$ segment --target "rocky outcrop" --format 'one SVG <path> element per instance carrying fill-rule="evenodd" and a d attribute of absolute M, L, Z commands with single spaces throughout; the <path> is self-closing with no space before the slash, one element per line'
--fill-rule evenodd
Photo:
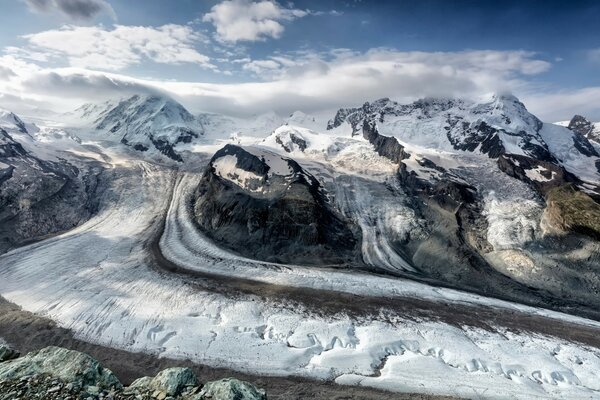
<path fill-rule="evenodd" d="M 19 353 L 18 351 L 14 349 L 7 345 L 0 344 L 0 362 L 6 361 L 18 358 L 20 354 Z"/>
<path fill-rule="evenodd" d="M 210 382 L 204 385 L 196 400 L 207 399 L 232 400 L 267 400 L 266 392 L 248 383 L 232 378 L 227 378 L 218 381 Z"/>
<path fill-rule="evenodd" d="M 214 155 L 195 192 L 193 203 L 196 224 L 213 240 L 243 255 L 253 258 L 276 262 L 319 264 L 326 263 L 342 263 L 355 258 L 357 243 L 352 226 L 330 203 L 326 193 L 317 179 L 307 172 L 294 160 L 260 150 L 227 145 Z"/>
<path fill-rule="evenodd" d="M 0 380 L 16 380 L 35 375 L 50 375 L 63 381 L 72 383 L 82 389 L 86 389 L 91 386 L 106 390 L 123 388 L 121 384 L 115 375 L 109 370 L 102 367 L 98 361 L 83 353 L 62 348 L 51 346 L 10 361 L 6 361 L 0 364 Z"/>
<path fill-rule="evenodd" d="M 580 115 L 575 115 L 570 121 L 567 127 L 574 132 L 586 137 L 589 138 L 589 135 L 591 135 L 594 129 L 594 127 L 592 123 L 584 117 Z"/>
<path fill-rule="evenodd" d="M 86 354 L 58 347 L 49 347 L 30 353 L 21 358 L 0 362 L 0 400 L 29 399 L 60 400 L 71 399 L 84 399 L 91 400 L 104 399 L 123 400 L 127 399 L 146 400 L 267 400 L 265 391 L 257 388 L 250 383 L 231 378 L 201 384 L 190 368 L 171 368 L 161 371 L 154 377 L 145 377 L 137 379 L 128 387 L 124 387 L 113 373 L 104 367 L 96 360 Z M 0 346 L 0 355 L 6 346 Z"/>
<path fill-rule="evenodd" d="M 91 164 L 82 169 L 64 160 L 52 161 L 41 159 L 28 152 L 4 130 L 0 129 L 0 254 L 13 247 L 35 238 L 69 229 L 90 218 L 96 212 L 98 197 L 98 178 L 103 170 L 99 165 Z"/>
<path fill-rule="evenodd" d="M 569 123 L 568 128 L 577 134 L 577 136 L 587 139 L 586 141 L 592 141 L 600 145 L 600 129 L 597 123 L 595 124 L 591 122 L 586 118 L 580 115 L 575 115 Z M 589 149 L 586 143 L 583 143 L 583 147 Z M 597 155 L 598 151 L 592 146 Z M 576 142 L 575 145 L 579 146 Z M 580 139 L 579 141 L 584 141 Z"/>
<path fill-rule="evenodd" d="M 288 135 L 289 143 L 288 141 L 284 142 L 279 134 L 275 139 L 277 144 L 281 145 L 284 150 L 288 153 L 294 152 L 296 146 L 302 153 L 307 147 L 307 142 L 303 138 L 296 134 L 291 131 Z"/>
<path fill-rule="evenodd" d="M 571 185 L 565 185 L 549 190 L 547 197 L 547 206 L 544 213 L 546 223 L 552 227 L 566 233 L 572 232 L 582 234 L 590 237 L 596 240 L 600 240 L 600 205 L 589 196 L 581 191 L 577 190 Z"/>
<path fill-rule="evenodd" d="M 562 167 L 550 162 L 546 162 L 528 157 L 511 154 L 509 155 L 503 155 L 498 158 L 497 163 L 500 169 L 508 175 L 527 183 L 537 191 L 542 196 L 546 196 L 549 190 L 553 188 L 562 186 L 570 182 L 576 182 L 577 178 L 571 174 Z"/>
<path fill-rule="evenodd" d="M 404 147 L 400 144 L 396 138 L 380 135 L 377 129 L 376 123 L 366 120 L 363 123 L 363 137 L 369 141 L 374 146 L 375 150 L 379 155 L 388 159 L 398 164 L 404 159 L 408 158 L 410 155 L 404 151 Z"/>
<path fill-rule="evenodd" d="M 200 386 L 197 378 L 191 369 L 177 367 L 163 370 L 154 377 L 143 377 L 136 380 L 130 385 L 130 389 L 142 389 L 154 392 L 158 391 L 164 393 L 168 396 L 179 396 L 186 392 L 190 391 L 191 389 Z"/>

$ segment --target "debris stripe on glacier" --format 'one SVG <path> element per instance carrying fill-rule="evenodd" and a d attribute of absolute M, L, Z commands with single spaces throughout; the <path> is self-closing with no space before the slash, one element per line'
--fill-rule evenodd
<path fill-rule="evenodd" d="M 215 245 L 199 231 L 193 222 L 190 206 L 191 194 L 199 176 L 192 174 L 184 174 L 176 185 L 165 221 L 164 231 L 159 243 L 162 254 L 169 260 L 188 270 L 259 281 L 280 286 L 307 287 L 327 291 L 337 291 L 366 296 L 389 297 L 414 297 L 428 300 L 464 304 L 489 306 L 522 312 L 589 326 L 600 327 L 600 322 L 558 312 L 487 297 L 451 289 L 430 286 L 426 284 L 405 279 L 384 277 L 355 271 L 351 273 L 332 270 L 298 266 L 292 266 L 256 261 L 238 256 Z"/>
<path fill-rule="evenodd" d="M 0 294 L 30 311 L 48 316 L 83 339 L 100 344 L 176 358 L 187 358 L 214 366 L 224 366 L 255 373 L 278 375 L 291 374 L 323 379 L 336 379 L 340 382 L 384 387 L 397 391 L 439 393 L 472 396 L 474 388 L 462 386 L 449 390 L 450 382 L 472 382 L 475 386 L 488 385 L 491 397 L 549 398 L 559 396 L 575 396 L 579 398 L 598 398 L 600 362 L 597 350 L 550 338 L 458 328 L 440 322 L 408 320 L 390 315 L 374 316 L 368 319 L 353 319 L 343 314 L 322 317 L 309 314 L 296 304 L 294 308 L 253 297 L 232 299 L 222 295 L 199 290 L 179 277 L 168 277 L 149 268 L 145 260 L 145 242 L 162 210 L 168 206 L 171 175 L 145 164 L 137 176 L 118 176 L 98 216 L 69 233 L 13 251 L 0 258 Z M 174 192 L 173 200 L 178 203 L 184 184 Z M 437 378 L 428 380 L 426 372 L 434 370 Z M 349 277 L 341 275 L 336 278 L 344 281 Z"/>

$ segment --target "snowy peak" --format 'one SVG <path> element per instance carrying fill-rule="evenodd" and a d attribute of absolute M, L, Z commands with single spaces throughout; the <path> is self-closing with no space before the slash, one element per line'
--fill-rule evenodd
<path fill-rule="evenodd" d="M 501 154 L 517 154 L 552 161 L 552 157 L 539 133 L 542 124 L 539 119 L 527 111 L 526 107 L 516 97 L 509 95 L 495 95 L 478 103 L 459 99 L 429 98 L 421 99 L 409 104 L 400 104 L 387 98 L 380 99 L 357 108 L 340 109 L 332 120 L 328 122 L 328 129 L 334 129 L 346 124 L 350 125 L 353 135 L 358 134 L 366 121 L 375 126 L 381 135 L 394 137 L 402 142 L 436 150 L 478 152 L 496 158 Z"/>
<path fill-rule="evenodd" d="M 14 131 L 19 132 L 24 134 L 28 134 L 29 132 L 27 128 L 27 124 L 20 119 L 17 115 L 9 111 L 4 109 L 0 109 L 0 128 L 10 132 L 10 131 Z"/>
<path fill-rule="evenodd" d="M 589 140 L 596 142 L 598 144 L 600 144 L 600 124 L 596 124 L 590 121 L 584 117 L 580 115 L 576 115 L 568 122 L 567 128 L 576 133 L 584 137 Z"/>
<path fill-rule="evenodd" d="M 127 134 L 131 129 L 135 130 L 143 127 L 148 128 L 158 133 L 168 133 L 170 130 L 182 128 L 190 129 L 195 128 L 198 134 L 202 133 L 201 126 L 189 112 L 180 104 L 170 99 L 156 96 L 142 96 L 136 95 L 120 102 L 115 106 L 111 108 L 109 103 L 108 108 L 100 112 L 95 122 L 97 129 L 105 129 L 111 132 L 124 132 Z M 101 106 L 93 110 L 101 109 Z M 122 125 L 126 122 L 128 126 Z"/>
<path fill-rule="evenodd" d="M 282 125 L 276 129 L 261 142 L 262 145 L 279 150 L 283 149 L 287 153 L 328 153 L 333 143 L 333 138 L 329 136 L 303 127 L 290 125 Z"/>
<path fill-rule="evenodd" d="M 136 95 L 127 99 L 99 104 L 87 104 L 77 110 L 83 119 L 87 119 L 96 130 L 104 132 L 109 136 L 116 137 L 122 143 L 130 146 L 139 151 L 157 150 L 164 155 L 177 161 L 182 161 L 182 156 L 173 148 L 180 143 L 189 143 L 204 133 L 202 124 L 180 104 L 170 98 L 151 95 Z"/>
<path fill-rule="evenodd" d="M 251 147 L 244 147 L 228 144 L 217 152 L 211 160 L 210 165 L 215 175 L 222 179 L 230 182 L 242 189 L 257 194 L 271 194 L 285 191 L 293 183 L 300 181 L 319 187 L 318 181 L 304 170 L 292 159 L 280 156 L 276 153 L 261 148 Z"/>
<path fill-rule="evenodd" d="M 569 122 L 567 127 L 571 130 L 587 137 L 588 135 L 592 133 L 594 129 L 594 125 L 588 120 L 584 117 L 580 115 L 575 115 Z"/>

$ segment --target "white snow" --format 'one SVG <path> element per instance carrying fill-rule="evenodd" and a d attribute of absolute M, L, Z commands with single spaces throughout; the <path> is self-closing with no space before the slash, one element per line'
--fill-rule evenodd
<path fill-rule="evenodd" d="M 250 185 L 248 181 L 254 182 L 254 183 L 263 181 L 263 177 L 259 176 L 252 172 L 236 167 L 237 161 L 236 155 L 225 155 L 213 161 L 213 166 L 217 175 L 232 182 L 245 189 L 252 190 L 252 185 Z"/>
<path fill-rule="evenodd" d="M 573 138 L 574 133 L 568 129 L 554 124 L 549 124 L 545 123 L 541 129 L 540 134 L 544 139 L 551 151 L 560 161 L 567 171 L 571 172 L 582 180 L 596 183 L 600 182 L 600 174 L 597 169 L 595 163 L 600 158 L 596 157 L 587 157 L 575 150 Z"/>
<path fill-rule="evenodd" d="M 501 198 L 496 195 L 496 192 L 490 192 L 484 199 L 485 206 L 484 213 L 488 221 L 487 239 L 494 248 L 496 250 L 519 248 L 526 243 L 535 239 L 536 235 L 539 230 L 539 223 L 542 211 L 542 205 L 537 201 L 519 198 Z"/>
<path fill-rule="evenodd" d="M 140 351 L 267 375 L 292 375 L 334 380 L 339 383 L 377 387 L 392 391 L 452 395 L 463 398 L 522 399 L 579 398 L 600 399 L 600 350 L 552 337 L 491 327 L 489 331 L 467 326 L 455 326 L 439 321 L 408 319 L 385 307 L 377 313 L 351 317 L 342 312 L 326 315 L 302 305 L 241 294 L 228 295 L 203 288 L 186 278 L 162 273 L 148 264 L 147 242 L 156 231 L 161 216 L 167 210 L 164 230 L 158 245 L 165 258 L 186 269 L 229 277 L 249 279 L 274 285 L 312 289 L 394 299 L 411 297 L 444 303 L 484 306 L 515 313 L 523 313 L 600 328 L 600 322 L 407 280 L 352 271 L 266 263 L 240 257 L 218 247 L 197 230 L 189 213 L 190 196 L 202 172 L 178 172 L 138 159 L 111 139 L 104 141 L 91 131 L 43 127 L 28 143 L 29 149 L 46 157 L 88 158 L 103 162 L 115 179 L 103 196 L 98 215 L 69 232 L 0 255 L 0 294 L 31 312 L 47 316 L 85 340 L 132 351 Z M 373 147 L 360 136 L 351 138 L 346 125 L 325 133 L 315 118 L 296 112 L 285 122 L 275 114 L 266 115 L 241 130 L 244 120 L 213 116 L 202 119 L 207 136 L 187 147 L 192 151 L 213 153 L 225 143 L 235 141 L 271 166 L 270 175 L 288 176 L 292 172 L 276 136 L 288 140 L 293 132 L 308 143 L 304 153 L 294 146 L 291 156 L 330 188 L 333 202 L 362 227 L 362 252 L 364 263 L 392 271 L 413 269 L 393 248 L 392 242 L 422 235 L 422 222 L 406 203 L 392 178 L 398 166 L 374 153 Z M 408 117 L 386 119 L 382 133 L 396 136 L 411 154 L 408 167 L 427 180 L 438 174 L 418 164 L 425 157 L 472 184 L 485 196 L 485 214 L 488 220 L 488 239 L 496 250 L 518 249 L 538 234 L 542 205 L 526 185 L 503 174 L 487 156 L 454 151 L 448 143 L 441 116 L 426 121 Z M 227 154 L 212 163 L 218 175 L 243 186 L 260 176 L 237 167 L 237 156 Z M 488 121 L 515 130 L 531 123 L 529 116 L 510 111 L 511 123 L 501 118 L 504 102 L 493 100 L 484 112 Z M 568 140 L 561 137 L 553 144 L 571 170 L 589 167 L 561 152 Z M 543 138 L 548 141 L 565 133 L 543 126 Z M 527 172 L 531 179 L 543 179 L 541 167 Z M 509 134 L 502 140 L 519 147 Z"/>
<path fill-rule="evenodd" d="M 525 174 L 529 179 L 541 182 L 546 182 L 550 181 L 555 178 L 556 173 L 552 171 L 550 179 L 541 174 L 549 170 L 541 166 L 537 166 L 537 167 L 533 169 L 525 170 Z"/>
<path fill-rule="evenodd" d="M 174 178 L 173 173 L 145 163 L 134 163 L 129 173 L 122 172 L 104 199 L 100 213 L 85 224 L 65 234 L 15 250 L 0 257 L 0 294 L 30 311 L 42 314 L 73 330 L 80 339 L 135 351 L 146 351 L 165 357 L 187 358 L 207 364 L 272 375 L 296 375 L 383 388 L 401 392 L 444 393 L 471 397 L 474 390 L 487 389 L 484 398 L 599 398 L 599 350 L 549 337 L 503 331 L 490 332 L 468 327 L 456 327 L 439 322 L 405 319 L 386 309 L 379 314 L 353 319 L 342 313 L 325 316 L 315 315 L 301 306 L 263 300 L 251 296 L 233 297 L 205 291 L 184 278 L 166 277 L 146 264 L 143 245 L 157 215 L 168 205 L 169 193 L 164 190 Z M 445 301 L 487 301 L 481 297 L 390 278 L 286 267 L 254 265 L 249 272 L 254 279 L 260 279 L 259 273 L 281 274 L 282 283 L 289 284 L 296 276 L 299 283 L 360 294 L 394 296 L 415 290 L 419 297 L 433 297 Z M 252 267 L 248 260 L 204 258 L 197 252 L 214 251 L 220 257 L 228 254 L 209 245 L 196 246 L 190 260 L 195 266 L 215 272 L 227 267 L 242 271 Z M 182 200 L 181 183 L 174 193 L 170 221 Z M 506 303 L 507 307 L 564 318 L 559 314 Z M 166 231 L 161 244 L 163 251 L 175 245 L 176 238 Z M 173 233 L 182 237 L 181 244 L 189 233 L 178 227 Z"/>

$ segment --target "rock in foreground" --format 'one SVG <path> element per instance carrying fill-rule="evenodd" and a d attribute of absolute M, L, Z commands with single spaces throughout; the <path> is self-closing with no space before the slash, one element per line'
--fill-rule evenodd
<path fill-rule="evenodd" d="M 230 378 L 201 384 L 191 368 L 171 368 L 161 371 L 154 377 L 143 377 L 136 380 L 128 387 L 124 388 L 117 378 L 110 370 L 103 368 L 98 361 L 86 354 L 58 347 L 48 347 L 35 352 L 32 352 L 21 358 L 0 362 L 0 400 L 27 399 L 61 400 L 68 399 L 84 399 L 89 400 L 104 399 L 123 400 L 127 399 L 146 400 L 266 400 L 265 391 L 257 388 L 249 383 Z M 0 354 L 10 354 L 4 350 L 8 346 L 0 346 Z M 16 352 L 12 351 L 10 355 L 15 357 Z"/>

